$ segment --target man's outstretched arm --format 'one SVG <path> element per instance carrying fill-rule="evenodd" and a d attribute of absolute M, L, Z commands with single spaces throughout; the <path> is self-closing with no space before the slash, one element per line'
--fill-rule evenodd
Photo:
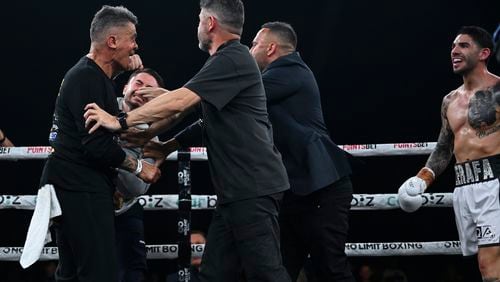
<path fill-rule="evenodd" d="M 127 113 L 126 124 L 128 126 L 133 126 L 138 124 L 154 122 L 168 118 L 185 111 L 200 102 L 201 98 L 194 92 L 184 87 L 159 96 L 153 99 L 144 105 Z M 107 113 L 94 103 L 92 103 L 85 106 L 86 113 L 84 113 L 85 125 L 89 130 L 90 134 L 100 127 L 104 127 L 112 131 L 117 131 L 123 128 L 122 127 L 117 118 Z M 141 89 L 140 91 L 146 91 L 147 89 Z"/>

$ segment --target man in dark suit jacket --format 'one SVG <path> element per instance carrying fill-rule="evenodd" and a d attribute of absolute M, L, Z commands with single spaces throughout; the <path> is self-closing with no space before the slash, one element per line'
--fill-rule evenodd
<path fill-rule="evenodd" d="M 275 144 L 281 153 L 289 178 L 291 189 L 286 192 L 280 214 L 281 242 L 283 261 L 293 281 L 295 281 L 309 254 L 311 258 L 314 276 L 320 281 L 354 281 L 344 250 L 348 229 L 348 217 L 352 195 L 352 185 L 349 177 L 351 170 L 345 154 L 330 138 L 323 117 L 319 90 L 313 73 L 303 61 L 296 50 L 297 38 L 294 30 L 289 24 L 281 22 L 265 23 L 254 39 L 251 51 L 261 70 L 267 97 L 268 113 L 273 126 Z"/>

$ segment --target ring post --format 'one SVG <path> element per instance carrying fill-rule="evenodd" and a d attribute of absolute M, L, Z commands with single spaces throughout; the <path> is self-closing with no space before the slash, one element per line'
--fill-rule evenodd
<path fill-rule="evenodd" d="M 178 282 L 187 282 L 191 281 L 190 269 L 191 259 L 191 249 L 190 236 L 191 230 L 190 226 L 191 222 L 191 192 L 190 169 L 190 163 L 191 155 L 189 150 L 178 150 L 178 159 L 179 163 L 178 170 L 179 198 L 179 209 L 177 226 L 179 243 L 178 246 Z"/>

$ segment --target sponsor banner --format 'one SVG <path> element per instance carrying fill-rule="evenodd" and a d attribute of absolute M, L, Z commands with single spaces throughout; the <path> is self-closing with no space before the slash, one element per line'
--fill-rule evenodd
<path fill-rule="evenodd" d="M 431 148 L 431 145 L 430 147 L 429 142 L 419 142 L 415 143 L 399 143 L 389 144 L 390 146 L 391 144 L 394 149 L 426 149 Z M 433 144 L 432 148 L 436 147 L 435 146 L 435 143 Z M 386 143 L 385 145 L 387 145 Z"/>
<path fill-rule="evenodd" d="M 399 208 L 398 195 L 396 194 L 353 194 L 353 198 L 351 202 L 351 208 L 354 210 L 380 210 L 397 209 Z M 423 202 L 422 206 L 427 207 L 452 207 L 453 203 L 453 197 L 452 193 L 422 193 Z"/>
<path fill-rule="evenodd" d="M 423 203 L 422 206 L 427 207 L 452 207 L 453 205 L 453 194 L 451 193 L 426 193 L 422 194 L 423 199 Z"/>
<path fill-rule="evenodd" d="M 147 259 L 176 259 L 178 256 L 178 245 L 174 244 L 170 245 L 146 245 L 147 253 Z M 191 257 L 198 258 L 202 256 L 204 249 L 204 244 L 192 244 L 191 247 Z"/>
<path fill-rule="evenodd" d="M 48 146 L 31 146 L 29 147 L 0 147 L 0 160 L 12 160 L 33 159 L 46 159 L 53 151 L 52 147 Z"/>
<path fill-rule="evenodd" d="M 23 250 L 23 247 L 0 247 L 0 261 L 19 261 L 20 258 Z M 56 247 L 44 247 L 42 250 L 39 261 L 40 260 L 57 260 L 58 258 L 58 248 Z"/>
<path fill-rule="evenodd" d="M 137 201 L 143 206 L 145 210 L 178 210 L 178 195 L 145 195 L 138 198 L 140 199 Z M 217 201 L 217 196 L 213 195 L 191 195 L 191 205 L 193 210 L 215 209 Z"/>
<path fill-rule="evenodd" d="M 392 242 L 370 243 L 346 243 L 345 253 L 349 256 L 401 256 L 424 255 L 457 255 L 461 254 L 460 246 L 460 242 L 456 241 L 441 241 L 439 242 Z M 176 259 L 178 256 L 178 245 L 174 244 L 168 244 L 164 245 L 146 245 L 147 259 Z M 0 261 L 18 261 L 23 251 L 23 247 L 0 247 Z M 58 260 L 58 251 L 57 247 L 46 247 L 42 249 L 40 260 Z M 192 257 L 201 257 L 204 250 L 204 244 L 195 244 L 191 245 Z"/>
<path fill-rule="evenodd" d="M 353 194 L 353 198 L 351 202 L 351 208 L 354 210 L 378 210 L 399 209 L 399 204 L 397 194 Z M 178 195 L 170 194 L 172 195 L 144 195 L 139 197 L 138 202 L 143 206 L 145 210 L 178 210 Z M 0 209 L 24 209 L 33 210 L 36 203 L 36 196 L 18 195 L 0 195 Z M 422 195 L 424 207 L 452 207 L 453 201 L 452 193 L 425 193 Z M 217 202 L 217 196 L 213 195 L 191 195 L 191 205 L 193 210 L 198 210 L 215 209 Z"/>
<path fill-rule="evenodd" d="M 342 145 L 338 146 L 340 147 L 344 150 L 350 152 L 364 151 L 371 150 L 376 150 L 377 148 L 377 144 L 352 144 L 350 145 Z"/>
<path fill-rule="evenodd" d="M 36 203 L 36 196 L 34 195 L 0 195 L 0 209 L 13 209 L 34 210 Z"/>
<path fill-rule="evenodd" d="M 460 242 L 456 241 L 441 241 L 439 242 L 398 242 L 364 243 L 346 243 L 346 254 L 349 256 L 403 256 L 426 255 L 461 255 Z"/>
<path fill-rule="evenodd" d="M 205 147 L 191 147 L 189 148 L 191 153 L 190 160 L 193 161 L 207 161 L 208 159 L 207 151 Z M 165 158 L 169 161 L 174 161 L 178 160 L 178 158 L 177 151 L 174 152 Z"/>
<path fill-rule="evenodd" d="M 340 148 L 346 151 L 355 156 L 386 156 L 409 155 L 421 155 L 430 154 L 433 150 L 435 148 L 436 142 L 418 142 L 414 143 L 405 143 L 383 144 L 368 144 L 346 145 L 339 145 Z"/>
<path fill-rule="evenodd" d="M 206 147 L 190 147 L 189 149 L 191 153 L 205 153 L 205 155 L 207 151 Z"/>

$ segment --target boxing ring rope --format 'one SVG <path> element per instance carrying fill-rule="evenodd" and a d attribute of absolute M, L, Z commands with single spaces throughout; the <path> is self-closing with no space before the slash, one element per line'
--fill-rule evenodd
<path fill-rule="evenodd" d="M 430 154 L 436 145 L 436 142 L 418 142 L 414 143 L 401 143 L 377 144 L 338 145 L 340 148 L 354 156 L 362 157 L 373 156 L 391 156 L 414 155 L 421 155 Z M 30 146 L 28 147 L 0 147 L 0 160 L 15 160 L 38 159 L 46 159 L 53 149 L 48 146 Z M 206 161 L 207 157 L 206 148 L 202 147 L 190 147 L 191 160 L 196 161 Z M 174 152 L 167 157 L 167 160 L 172 161 L 177 160 L 177 152 Z"/>
<path fill-rule="evenodd" d="M 461 254 L 460 245 L 460 241 L 439 241 L 435 242 L 386 242 L 364 243 L 347 243 L 345 251 L 348 256 L 355 257 L 378 256 L 376 257 L 387 256 L 404 256 L 427 255 L 457 255 Z M 147 245 L 147 259 L 174 259 L 178 258 L 178 253 L 179 247 L 175 244 L 167 244 L 163 245 Z M 0 247 L 0 261 L 18 261 L 22 253 L 22 247 Z M 58 252 L 57 247 L 44 247 L 40 259 L 42 261 L 58 259 Z M 201 257 L 204 249 L 204 244 L 193 244 L 191 247 L 191 253 L 192 257 Z"/>
<path fill-rule="evenodd" d="M 397 194 L 353 194 L 353 198 L 351 205 L 351 210 L 384 210 L 399 209 Z M 177 210 L 179 207 L 179 196 L 176 194 L 165 194 L 161 195 L 144 195 L 139 197 L 139 203 L 143 206 L 145 210 Z M 32 195 L 0 195 L 0 209 L 11 209 L 34 210 L 36 203 L 36 196 Z M 422 207 L 452 207 L 452 193 L 425 193 L 421 196 L 424 198 Z M 215 209 L 217 200 L 217 196 L 213 195 L 191 195 L 191 204 L 193 210 L 208 210 Z"/>
<path fill-rule="evenodd" d="M 190 210 L 209 210 L 215 208 L 217 200 L 216 195 L 190 195 L 190 176 L 189 161 L 207 161 L 206 147 L 193 147 L 187 152 L 174 152 L 166 158 L 170 161 L 179 160 L 179 172 L 178 176 L 180 189 L 179 195 L 145 195 L 140 197 L 139 202 L 146 210 L 179 210 L 178 231 L 182 238 L 179 245 L 147 245 L 147 259 L 176 259 L 180 253 L 184 261 L 178 264 L 183 268 L 190 262 L 184 259 L 190 256 L 199 257 L 203 252 L 204 245 L 191 245 L 190 249 L 185 243 L 188 239 L 190 220 Z M 361 243 L 346 243 L 345 251 L 348 256 L 402 256 L 425 255 L 456 255 L 461 254 L 459 241 L 440 241 L 438 242 L 383 242 Z M 338 146 L 354 156 L 364 157 L 369 156 L 387 156 L 420 155 L 430 154 L 436 146 L 436 142 L 418 142 L 414 143 L 341 145 Z M 352 210 L 387 210 L 399 208 L 397 194 L 354 194 L 351 204 Z M 17 160 L 46 159 L 54 149 L 46 146 L 30 146 L 28 147 L 0 147 L 0 160 Z M 0 195 L 0 209 L 18 209 L 33 210 L 36 203 L 36 195 Z M 452 193 L 424 193 L 423 198 L 423 207 L 452 207 Z M 22 252 L 22 247 L 0 247 L 0 261 L 18 261 Z M 40 260 L 53 260 L 58 258 L 57 247 L 45 247 L 42 252 Z"/>

